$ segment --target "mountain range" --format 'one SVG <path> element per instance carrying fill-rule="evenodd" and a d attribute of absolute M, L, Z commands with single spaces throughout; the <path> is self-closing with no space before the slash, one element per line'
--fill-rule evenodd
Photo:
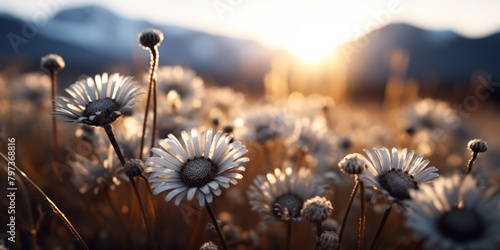
<path fill-rule="evenodd" d="M 63 56 L 66 62 L 64 73 L 68 78 L 82 74 L 91 75 L 118 68 L 134 72 L 147 72 L 149 60 L 148 52 L 143 50 L 138 44 L 137 37 L 140 32 L 148 28 L 156 28 L 164 33 L 165 38 L 160 48 L 160 65 L 177 64 L 192 68 L 201 76 L 223 85 L 238 83 L 245 83 L 251 89 L 260 88 L 264 74 L 270 69 L 273 56 L 277 51 L 254 41 L 212 34 L 173 25 L 161 25 L 122 17 L 102 7 L 88 6 L 61 11 L 45 23 L 36 25 L 9 14 L 0 14 L 0 73 L 14 65 L 21 66 L 22 71 L 38 70 L 40 57 L 50 53 L 55 53 Z M 442 84 L 468 83 L 475 72 L 491 73 L 494 79 L 500 79 L 500 33 L 481 38 L 473 39 L 463 37 L 451 31 L 431 31 L 400 23 L 390 24 L 371 34 L 367 34 L 368 39 L 360 50 L 350 56 L 347 67 L 349 81 L 355 83 L 385 83 L 390 72 L 387 63 L 387 53 L 395 48 L 403 48 L 410 57 L 406 76 L 420 80 L 436 77 Z"/>

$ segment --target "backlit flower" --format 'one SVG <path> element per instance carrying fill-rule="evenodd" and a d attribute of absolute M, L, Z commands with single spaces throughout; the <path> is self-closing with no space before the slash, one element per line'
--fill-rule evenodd
<path fill-rule="evenodd" d="M 316 196 L 321 196 L 325 194 L 326 185 L 321 178 L 312 174 L 310 170 L 305 168 L 301 168 L 294 172 L 291 167 L 283 170 L 276 168 L 273 173 L 269 173 L 265 176 L 258 176 L 254 179 L 254 183 L 250 188 L 248 192 L 248 196 L 253 210 L 264 214 L 264 223 L 268 224 L 274 221 L 279 221 L 286 222 L 302 220 L 301 211 L 305 201 Z"/>
<path fill-rule="evenodd" d="M 137 101 L 135 98 L 139 95 L 139 87 L 136 86 L 136 82 L 132 82 L 132 77 L 125 77 L 118 74 L 113 74 L 108 77 L 107 73 L 100 75 L 96 75 L 95 80 L 89 77 L 85 80 L 78 81 L 65 90 L 71 97 L 64 97 L 60 96 L 55 99 L 55 109 L 53 115 L 62 117 L 65 122 L 69 122 L 82 123 L 95 126 L 105 126 L 110 124 L 118 118 L 124 112 L 128 109 L 132 108 Z"/>
<path fill-rule="evenodd" d="M 221 188 L 229 188 L 230 184 L 237 185 L 237 179 L 243 178 L 242 172 L 245 170 L 243 163 L 250 160 L 246 157 L 240 157 L 247 152 L 247 148 L 238 141 L 231 142 L 233 137 L 219 131 L 214 134 L 211 128 L 198 134 L 197 130 L 193 129 L 190 136 L 186 131 L 181 132 L 183 144 L 172 133 L 166 138 L 159 141 L 160 148 L 153 148 L 151 151 L 156 155 L 147 159 L 145 172 L 150 172 L 149 181 L 155 195 L 165 191 L 169 192 L 164 200 L 169 201 L 177 196 L 174 203 L 178 206 L 184 197 L 191 201 L 196 195 L 198 203 L 202 206 L 213 201 L 213 195 L 217 196 L 221 195 Z"/>
<path fill-rule="evenodd" d="M 430 161 L 426 159 L 424 160 L 422 155 L 419 155 L 413 160 L 414 150 L 408 152 L 406 148 L 400 151 L 392 147 L 392 152 L 385 148 L 374 148 L 372 152 L 364 150 L 371 162 L 363 173 L 359 176 L 359 180 L 364 182 L 365 186 L 374 188 L 380 191 L 388 197 L 389 201 L 402 201 L 410 198 L 409 191 L 413 189 L 418 189 L 420 184 L 428 182 L 438 177 L 437 168 L 433 167 L 426 168 Z"/>
<path fill-rule="evenodd" d="M 500 243 L 500 200 L 500 196 L 494 194 L 495 190 L 477 187 L 477 181 L 469 175 L 462 182 L 462 176 L 456 175 L 450 177 L 437 179 L 432 185 L 422 185 L 419 190 L 410 191 L 411 200 L 407 201 L 408 209 L 405 214 L 408 219 L 406 226 L 413 230 L 418 239 L 424 238 L 424 249 L 500 249 Z"/>

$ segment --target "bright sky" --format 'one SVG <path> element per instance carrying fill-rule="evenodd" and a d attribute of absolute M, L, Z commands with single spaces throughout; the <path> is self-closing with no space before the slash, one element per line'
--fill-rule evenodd
<path fill-rule="evenodd" d="M 100 0 L 0 0 L 0 12 L 8 12 L 29 20 L 43 11 L 53 14 L 62 9 L 89 4 L 103 5 L 123 16 L 136 19 L 143 19 L 156 23 L 171 23 L 207 31 L 257 40 L 268 45 L 284 48 L 305 59 L 313 59 L 318 58 L 333 50 L 337 45 L 391 22 L 404 22 L 428 29 L 449 29 L 469 37 L 481 37 L 500 30 L 500 0 L 456 0 L 452 1 L 438 0 L 282 0 L 146 0 L 134 1 L 112 0 L 104 1 Z"/>

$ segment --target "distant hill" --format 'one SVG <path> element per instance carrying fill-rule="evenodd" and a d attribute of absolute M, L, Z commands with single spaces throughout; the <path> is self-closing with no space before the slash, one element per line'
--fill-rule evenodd
<path fill-rule="evenodd" d="M 146 72 L 148 67 L 148 52 L 139 47 L 136 36 L 146 28 L 157 28 L 164 33 L 165 39 L 160 48 L 160 64 L 179 64 L 192 68 L 199 74 L 209 78 L 220 84 L 233 84 L 238 83 L 252 90 L 262 90 L 262 78 L 269 69 L 274 51 L 256 42 L 217 35 L 171 25 L 160 25 L 138 20 L 133 20 L 117 15 L 102 7 L 90 6 L 61 11 L 43 26 L 39 27 L 32 25 L 37 31 L 30 30 L 29 24 L 18 18 L 7 14 L 0 14 L 0 70 L 13 64 L 22 65 L 24 71 L 39 70 L 39 59 L 50 52 L 62 55 L 65 59 L 67 66 L 62 75 L 74 80 L 75 75 L 84 74 L 91 75 L 111 70 L 115 67 L 128 70 L 132 73 Z M 468 39 L 450 31 L 428 31 L 405 24 L 391 24 L 363 38 L 365 43 L 361 49 L 349 57 L 350 61 L 347 66 L 349 83 L 377 86 L 386 82 L 389 72 L 387 61 L 387 53 L 395 48 L 403 48 L 409 52 L 410 59 L 406 76 L 421 80 L 432 78 L 443 84 L 463 84 L 468 83 L 473 73 L 480 71 L 492 73 L 494 79 L 500 80 L 500 33 L 477 39 Z M 12 46 L 12 40 L 19 42 L 18 46 Z"/>
<path fill-rule="evenodd" d="M 474 72 L 489 72 L 500 81 L 500 33 L 477 39 L 465 38 L 451 31 L 433 31 L 425 30 L 406 24 L 392 24 L 382 28 L 375 33 L 367 35 L 366 46 L 352 56 L 349 64 L 350 76 L 351 81 L 358 82 L 380 83 L 385 81 L 389 72 L 388 63 L 388 53 L 395 48 L 401 48 L 407 51 L 410 58 L 406 76 L 420 80 L 432 77 L 437 77 L 441 83 L 468 82 Z M 355 40 L 352 45 L 356 44 Z"/>
<path fill-rule="evenodd" d="M 65 10 L 57 14 L 44 25 L 38 28 L 37 32 L 33 33 L 21 19 L 5 14 L 0 14 L 0 70 L 14 63 L 22 64 L 25 70 L 38 70 L 40 58 L 49 53 L 55 53 L 63 56 L 66 62 L 66 68 L 62 75 L 86 74 L 93 75 L 110 69 L 110 65 L 124 66 L 129 67 L 133 65 L 146 73 L 149 65 L 149 53 L 138 45 L 138 36 L 140 32 L 148 28 L 156 28 L 164 33 L 165 39 L 159 48 L 160 54 L 160 65 L 173 64 L 179 64 L 195 69 L 198 74 L 209 76 L 219 83 L 224 84 L 231 84 L 238 80 L 251 83 L 261 83 L 264 74 L 270 67 L 271 50 L 260 45 L 253 41 L 215 35 L 171 25 L 158 25 L 143 21 L 128 19 L 117 15 L 104 8 L 95 6 Z M 20 43 L 16 46 L 12 46 L 12 40 Z M 27 30 L 28 37 L 23 34 L 23 29 Z"/>

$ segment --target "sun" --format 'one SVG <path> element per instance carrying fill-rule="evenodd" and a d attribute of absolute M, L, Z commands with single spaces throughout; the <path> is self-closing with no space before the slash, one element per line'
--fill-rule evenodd
<path fill-rule="evenodd" d="M 280 6 L 278 5 L 275 11 L 271 11 L 263 13 L 259 16 L 259 21 L 263 22 L 259 27 L 259 32 L 264 39 L 275 47 L 283 48 L 304 61 L 312 62 L 320 60 L 326 57 L 340 45 L 352 39 L 356 34 L 352 24 L 355 17 L 351 15 L 353 7 L 349 1 L 333 2 L 322 0 L 312 0 L 305 2 L 287 2 Z"/>
<path fill-rule="evenodd" d="M 335 29 L 332 27 L 324 27 L 329 25 L 315 24 L 310 25 L 304 25 L 298 28 L 294 36 L 282 42 L 282 47 L 297 57 L 308 62 L 314 62 L 319 61 L 330 55 L 336 48 L 350 39 L 350 34 L 342 33 L 342 29 Z"/>

